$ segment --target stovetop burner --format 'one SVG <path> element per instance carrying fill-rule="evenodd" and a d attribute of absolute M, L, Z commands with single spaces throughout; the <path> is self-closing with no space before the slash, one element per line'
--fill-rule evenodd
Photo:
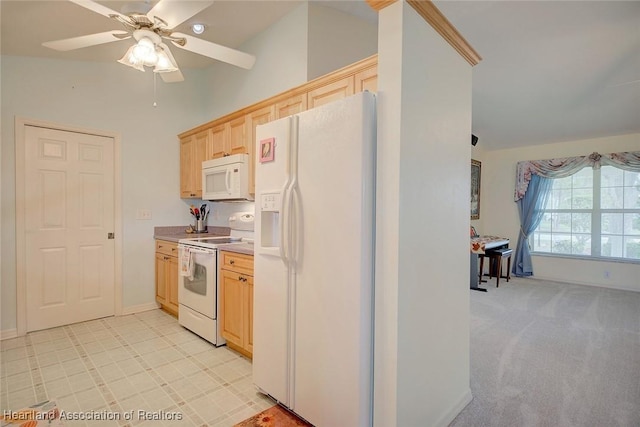
<path fill-rule="evenodd" d="M 241 237 L 221 236 L 214 237 L 214 236 L 207 237 L 201 236 L 203 237 L 196 237 L 192 238 L 180 239 L 178 243 L 183 245 L 187 245 L 200 247 L 211 248 L 215 248 L 220 245 L 224 244 L 237 243 L 241 243 Z"/>

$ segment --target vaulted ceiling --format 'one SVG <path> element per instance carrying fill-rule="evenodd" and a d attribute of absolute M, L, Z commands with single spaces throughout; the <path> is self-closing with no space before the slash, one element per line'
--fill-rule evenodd
<path fill-rule="evenodd" d="M 479 137 L 479 145 L 487 150 L 640 132 L 640 1 L 477 1 L 435 1 L 436 5 L 482 57 L 483 61 L 473 69 L 473 133 Z M 68 1 L 23 1 L 1 0 L 0 5 L 2 54 L 91 61 L 113 61 L 122 57 L 128 42 L 118 42 L 66 52 L 58 52 L 41 46 L 43 42 L 121 28 L 118 23 Z M 218 1 L 177 28 L 181 32 L 188 32 L 191 23 L 204 23 L 208 28 L 201 38 L 231 47 L 237 48 L 297 7 L 301 1 Z M 377 16 L 363 0 L 339 1 L 317 1 L 321 5 L 336 8 L 375 23 Z M 182 69 L 209 67 L 215 60 L 177 49 L 171 49 Z M 99 1 L 115 11 L 122 11 L 133 2 Z"/>

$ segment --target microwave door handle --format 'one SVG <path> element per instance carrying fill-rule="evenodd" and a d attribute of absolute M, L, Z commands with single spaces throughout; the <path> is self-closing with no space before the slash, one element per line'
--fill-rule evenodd
<path fill-rule="evenodd" d="M 225 178 L 225 184 L 226 190 L 228 194 L 231 194 L 230 182 L 231 170 L 228 166 L 226 169 Z"/>

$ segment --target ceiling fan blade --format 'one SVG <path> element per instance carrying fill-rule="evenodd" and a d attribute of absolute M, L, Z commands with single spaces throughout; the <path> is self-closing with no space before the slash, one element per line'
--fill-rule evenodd
<path fill-rule="evenodd" d="M 180 82 L 184 81 L 184 78 L 180 70 L 175 71 L 163 73 L 159 73 L 162 79 L 165 83 L 169 83 Z"/>
<path fill-rule="evenodd" d="M 93 1 L 89 0 L 68 0 L 76 4 L 106 17 L 110 17 L 110 15 L 121 15 L 120 13 L 99 4 Z"/>
<path fill-rule="evenodd" d="M 192 1 L 170 0 L 161 0 L 147 13 L 147 17 L 154 23 L 154 17 L 160 18 L 167 23 L 167 28 L 172 29 L 176 27 L 193 16 L 210 6 L 215 1 Z"/>
<path fill-rule="evenodd" d="M 60 51 L 67 51 L 117 41 L 131 37 L 126 31 L 114 30 L 105 32 L 54 41 L 44 42 L 42 45 L 49 48 Z M 129 37 L 121 37 L 127 35 Z"/>
<path fill-rule="evenodd" d="M 173 32 L 175 33 L 170 34 L 174 37 L 180 37 L 186 39 L 186 44 L 182 46 L 172 41 L 174 45 L 180 48 L 227 63 L 246 69 L 251 69 L 255 62 L 255 56 L 233 49 L 214 43 L 197 38 L 186 34 Z"/>
<path fill-rule="evenodd" d="M 184 77 L 179 69 L 176 71 L 159 73 L 165 83 L 169 83 L 178 82 L 184 81 Z M 172 63 L 178 65 L 170 50 L 168 46 L 163 43 L 158 44 L 165 52 L 170 59 Z"/>

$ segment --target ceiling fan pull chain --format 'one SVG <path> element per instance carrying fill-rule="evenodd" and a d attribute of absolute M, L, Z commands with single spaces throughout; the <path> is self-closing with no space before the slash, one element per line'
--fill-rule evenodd
<path fill-rule="evenodd" d="M 153 75 L 153 82 L 154 94 L 154 98 L 153 107 L 157 107 L 156 96 L 156 87 L 157 77 L 157 73 L 154 72 Z"/>

